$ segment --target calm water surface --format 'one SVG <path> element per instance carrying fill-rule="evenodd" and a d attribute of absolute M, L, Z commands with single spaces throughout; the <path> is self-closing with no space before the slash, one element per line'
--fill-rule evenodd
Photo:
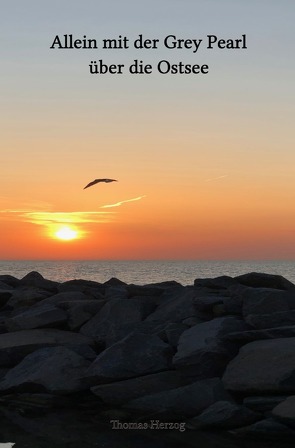
<path fill-rule="evenodd" d="M 177 261 L 68 261 L 0 261 L 0 274 L 8 274 L 21 278 L 29 272 L 34 271 L 38 271 L 46 278 L 56 281 L 65 281 L 75 279 L 84 279 L 104 282 L 108 280 L 113 276 L 127 283 L 145 284 L 170 280 L 175 280 L 184 285 L 192 284 L 196 278 L 216 277 L 222 275 L 236 276 L 242 274 L 255 271 L 282 275 L 295 284 L 295 261 Z"/>

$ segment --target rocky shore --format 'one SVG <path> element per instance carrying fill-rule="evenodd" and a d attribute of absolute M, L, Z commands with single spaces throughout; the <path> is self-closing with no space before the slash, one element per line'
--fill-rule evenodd
<path fill-rule="evenodd" d="M 295 285 L 281 276 L 256 273 L 251 273 L 235 277 L 224 276 L 212 279 L 196 279 L 193 286 L 184 286 L 174 281 L 144 285 L 127 284 L 115 278 L 104 283 L 82 280 L 73 280 L 61 283 L 46 280 L 37 272 L 31 272 L 21 279 L 8 275 L 0 275 L 0 412 L 10 419 L 12 412 L 18 422 L 33 422 L 37 416 L 74 409 L 82 415 L 89 415 L 101 422 L 137 425 L 139 430 L 150 421 L 174 425 L 171 429 L 188 431 L 219 432 L 238 437 L 292 439 L 295 435 Z"/>

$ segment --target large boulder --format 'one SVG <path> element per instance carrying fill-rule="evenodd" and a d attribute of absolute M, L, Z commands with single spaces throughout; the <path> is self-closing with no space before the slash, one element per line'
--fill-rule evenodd
<path fill-rule="evenodd" d="M 56 292 L 59 284 L 60 283 L 45 279 L 41 274 L 35 271 L 32 271 L 23 277 L 20 281 L 20 285 L 23 286 L 28 286 L 42 289 L 47 290 L 51 292 Z"/>
<path fill-rule="evenodd" d="M 225 388 L 233 392 L 248 394 L 276 393 L 295 392 L 295 337 L 290 338 L 267 340 L 251 342 L 240 349 L 239 353 L 228 365 L 223 376 L 223 381 Z"/>
<path fill-rule="evenodd" d="M 112 406 L 120 406 L 136 398 L 146 395 L 148 395 L 176 388 L 187 384 L 187 379 L 178 372 L 170 370 L 129 379 L 95 386 L 91 388 L 91 391 L 105 403 Z"/>
<path fill-rule="evenodd" d="M 238 428 L 239 427 L 249 425 L 261 419 L 260 415 L 250 410 L 246 407 L 235 403 L 223 400 L 214 403 L 202 412 L 201 414 L 190 421 L 190 425 L 195 428 L 203 428 L 226 429 Z"/>
<path fill-rule="evenodd" d="M 103 383 L 130 378 L 170 369 L 171 363 L 171 359 L 172 355 L 170 346 L 163 342 L 158 336 L 134 332 L 105 350 L 99 354 L 88 370 L 86 376 L 91 379 L 93 385 Z"/>
<path fill-rule="evenodd" d="M 251 272 L 246 274 L 240 275 L 235 277 L 234 280 L 243 285 L 258 288 L 271 288 L 285 290 L 290 290 L 295 289 L 295 285 L 283 277 L 279 275 L 277 275 L 262 273 Z"/>
<path fill-rule="evenodd" d="M 10 331 L 14 331 L 30 329 L 38 328 L 55 327 L 59 327 L 67 322 L 67 314 L 63 311 L 51 305 L 43 305 L 45 306 L 33 307 L 10 318 L 6 319 L 5 324 L 9 332 Z"/>
<path fill-rule="evenodd" d="M 224 389 L 219 378 L 212 378 L 210 379 L 201 380 L 188 385 L 142 397 L 132 400 L 123 407 L 125 408 L 147 414 L 165 415 L 173 417 L 192 417 L 198 415 L 209 406 L 217 401 L 230 399 L 229 396 Z"/>
<path fill-rule="evenodd" d="M 291 396 L 286 399 L 277 405 L 272 411 L 272 416 L 280 422 L 289 426 L 294 429 L 295 429 L 295 396 Z"/>
<path fill-rule="evenodd" d="M 283 311 L 264 314 L 251 314 L 247 315 L 245 321 L 252 327 L 256 329 L 264 329 L 278 327 L 288 326 L 295 325 L 295 310 L 286 310 L 288 311 Z"/>
<path fill-rule="evenodd" d="M 231 433 L 241 438 L 250 438 L 254 440 L 261 439 L 270 441 L 277 440 L 279 441 L 279 447 L 284 446 L 281 443 L 283 439 L 290 440 L 294 440 L 295 435 L 295 431 L 287 426 L 279 422 L 272 418 L 267 418 L 252 424 L 244 427 L 231 430 Z M 273 444 L 269 446 L 274 446 Z"/>
<path fill-rule="evenodd" d="M 13 290 L 12 297 L 7 301 L 7 305 L 11 308 L 17 309 L 22 307 L 31 306 L 36 304 L 42 301 L 52 295 L 52 293 L 46 290 L 34 287 L 28 286 L 24 286 Z"/>
<path fill-rule="evenodd" d="M 56 394 L 66 394 L 76 392 L 85 389 L 86 385 L 82 383 L 81 379 L 90 363 L 81 356 L 65 347 L 51 347 L 40 349 L 28 355 L 15 367 L 8 372 L 0 383 L 0 391 L 11 392 L 45 391 Z"/>
<path fill-rule="evenodd" d="M 183 332 L 180 337 L 176 353 L 173 360 L 173 365 L 178 369 L 183 369 L 201 378 L 210 376 L 212 377 L 221 374 L 225 366 L 230 359 L 234 357 L 237 352 L 238 347 L 234 344 L 221 338 L 231 332 L 245 329 L 244 322 L 234 317 L 221 317 L 210 321 L 198 324 Z"/>
<path fill-rule="evenodd" d="M 195 279 L 194 284 L 195 287 L 205 287 L 211 289 L 224 290 L 228 288 L 233 285 L 237 284 L 239 282 L 233 278 L 229 276 L 218 276 L 220 277 L 213 278 L 209 278 Z"/>
<path fill-rule="evenodd" d="M 295 325 L 289 326 L 270 328 L 259 330 L 251 330 L 240 332 L 234 332 L 224 336 L 224 340 L 235 342 L 241 345 L 254 341 L 264 339 L 290 338 L 295 337 Z"/>
<path fill-rule="evenodd" d="M 115 299 L 113 300 L 109 300 L 95 316 L 89 320 L 86 324 L 81 327 L 80 332 L 85 335 L 89 336 L 94 339 L 98 343 L 105 344 L 108 334 L 112 332 L 114 327 L 117 329 L 122 325 L 139 323 L 146 317 L 149 311 L 148 306 L 143 302 L 121 299 Z"/>
<path fill-rule="evenodd" d="M 242 296 L 243 302 L 243 315 L 245 319 L 249 315 L 253 315 L 270 313 L 279 312 L 287 312 L 290 308 L 289 304 L 291 296 L 289 292 L 274 289 L 266 288 L 249 288 L 244 289 Z"/>
<path fill-rule="evenodd" d="M 53 305 L 58 306 L 64 302 L 75 301 L 80 301 L 90 299 L 87 295 L 82 292 L 78 291 L 70 291 L 68 292 L 62 292 L 52 295 L 41 302 L 42 305 L 49 304 Z"/>
<path fill-rule="evenodd" d="M 18 363 L 27 355 L 40 348 L 56 346 L 64 346 L 73 350 L 81 353 L 93 346 L 93 340 L 87 336 L 72 332 L 54 329 L 34 329 L 30 330 L 23 330 L 15 332 L 0 334 L 0 366 L 12 366 Z"/>
<path fill-rule="evenodd" d="M 105 291 L 105 286 L 100 283 L 90 280 L 77 279 L 68 281 L 61 283 L 58 287 L 58 292 L 80 292 L 86 294 L 88 298 L 97 299 L 103 299 Z"/>
<path fill-rule="evenodd" d="M 196 292 L 192 288 L 176 287 L 166 291 L 161 297 L 160 303 L 156 310 L 147 317 L 147 321 L 154 321 L 177 322 L 181 322 L 187 318 L 193 317 L 196 315 L 196 311 L 194 307 L 194 300 Z"/>
<path fill-rule="evenodd" d="M 106 303 L 104 300 L 92 299 L 85 299 L 81 300 L 73 300 L 61 302 L 58 304 L 59 308 L 64 309 L 68 317 L 68 326 L 71 330 L 75 331 L 79 329 L 82 325 L 89 321 L 93 316 L 97 314 Z"/>

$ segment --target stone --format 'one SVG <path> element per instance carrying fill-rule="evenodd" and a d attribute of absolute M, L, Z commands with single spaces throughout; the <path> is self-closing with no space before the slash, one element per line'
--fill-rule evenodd
<path fill-rule="evenodd" d="M 279 394 L 290 392 L 295 392 L 295 337 L 288 338 L 258 341 L 252 342 L 242 347 L 237 355 L 228 365 L 223 376 L 224 387 L 230 391 L 246 394 L 278 393 Z"/>
<path fill-rule="evenodd" d="M 286 424 L 286 425 L 291 427 L 291 428 L 295 429 L 295 396 L 290 396 L 287 398 L 272 409 L 272 416 L 281 423 Z"/>
<path fill-rule="evenodd" d="M 91 379 L 92 385 L 110 382 L 117 380 L 122 380 L 165 370 L 169 370 L 171 363 L 171 356 L 172 358 L 171 348 L 158 337 L 154 335 L 149 335 L 137 332 L 130 334 L 120 341 L 116 343 L 99 354 L 86 373 L 86 377 Z"/>
<path fill-rule="evenodd" d="M 90 280 L 76 279 L 61 283 L 58 287 L 58 292 L 78 292 L 86 294 L 88 298 L 95 299 L 103 299 L 105 291 L 105 286 L 98 282 L 92 281 Z"/>
<path fill-rule="evenodd" d="M 223 298 L 222 296 L 218 296 L 210 295 L 212 296 L 197 297 L 194 301 L 194 303 L 195 309 L 199 311 L 212 313 L 213 311 L 214 306 L 218 305 L 223 303 Z"/>
<path fill-rule="evenodd" d="M 5 275 L 0 275 L 0 281 L 14 288 L 18 287 L 20 284 L 20 280 L 16 278 L 15 277 L 10 275 L 7 275 L 3 274 Z"/>
<path fill-rule="evenodd" d="M 264 395 L 258 396 L 260 395 L 256 396 L 252 396 L 244 398 L 243 403 L 245 406 L 252 410 L 256 412 L 265 413 L 270 411 L 276 406 L 287 398 L 287 396 L 285 395 Z"/>
<path fill-rule="evenodd" d="M 228 395 L 224 389 L 219 378 L 212 378 L 210 379 L 201 380 L 188 385 L 141 397 L 130 401 L 123 407 L 128 409 L 149 415 L 155 413 L 158 415 L 162 415 L 174 417 L 193 417 L 200 413 L 209 406 L 217 401 L 229 399 Z"/>
<path fill-rule="evenodd" d="M 210 375 L 212 377 L 221 374 L 225 366 L 230 359 L 234 357 L 237 352 L 238 347 L 229 342 L 222 339 L 223 336 L 235 330 L 241 330 L 245 328 L 244 322 L 234 317 L 220 317 L 204 323 L 198 324 L 183 332 L 180 337 L 176 353 L 173 359 L 173 364 L 176 369 L 184 369 L 198 375 L 201 379 Z"/>
<path fill-rule="evenodd" d="M 49 304 L 57 306 L 64 302 L 75 301 L 80 301 L 90 299 L 87 295 L 82 292 L 76 291 L 71 291 L 67 292 L 63 292 L 52 295 L 41 302 L 42 305 Z"/>
<path fill-rule="evenodd" d="M 6 290 L 4 289 L 0 289 L 0 308 L 6 305 L 9 299 L 12 297 L 13 293 L 10 289 Z"/>
<path fill-rule="evenodd" d="M 74 331 L 79 330 L 80 327 L 91 319 L 94 315 L 98 313 L 105 304 L 106 303 L 104 300 L 92 299 L 84 299 L 82 300 L 75 300 L 62 302 L 58 303 L 58 307 L 65 310 L 68 319 L 67 323 L 70 330 Z"/>
<path fill-rule="evenodd" d="M 255 315 L 257 314 L 250 314 L 246 316 L 245 321 L 255 329 L 265 329 L 277 327 L 282 327 L 286 326 L 295 325 L 295 310 L 286 310 L 288 311 L 283 311 L 271 313 L 263 314 Z"/>
<path fill-rule="evenodd" d="M 286 338 L 295 337 L 295 326 L 288 326 L 284 327 L 271 328 L 262 330 L 251 330 L 240 332 L 234 332 L 224 336 L 223 339 L 229 341 L 235 342 L 239 344 L 245 344 L 253 341 L 267 339 L 271 339 Z"/>
<path fill-rule="evenodd" d="M 241 275 L 234 277 L 234 280 L 243 285 L 256 288 L 271 288 L 285 290 L 291 290 L 295 288 L 295 285 L 283 277 L 279 275 L 277 275 L 262 273 L 251 272 L 246 274 Z"/>
<path fill-rule="evenodd" d="M 93 340 L 86 336 L 76 333 L 55 329 L 34 329 L 30 330 L 23 330 L 15 332 L 0 334 L 0 366 L 12 366 L 18 363 L 27 355 L 38 349 L 45 347 L 58 346 L 64 346 L 75 351 L 84 349 L 86 347 L 93 347 Z"/>
<path fill-rule="evenodd" d="M 207 287 L 207 288 L 220 290 L 221 289 L 226 289 L 229 287 L 238 283 L 235 279 L 229 276 L 218 276 L 220 277 L 212 278 L 196 279 L 194 282 L 194 286 L 197 287 L 201 286 L 202 287 Z"/>
<path fill-rule="evenodd" d="M 153 313 L 148 316 L 147 321 L 154 321 L 177 322 L 181 322 L 185 319 L 191 317 L 195 317 L 196 311 L 194 307 L 194 303 L 195 293 L 193 288 L 174 288 L 167 291 L 161 296 L 161 300 L 160 304 Z"/>
<path fill-rule="evenodd" d="M 36 304 L 42 301 L 52 295 L 52 293 L 43 289 L 27 286 L 29 287 L 23 287 L 15 289 L 7 303 L 7 307 L 8 306 L 15 309 L 20 308 L 26 306 L 31 306 Z"/>
<path fill-rule="evenodd" d="M 261 419 L 260 415 L 248 409 L 247 407 L 236 404 L 235 402 L 225 401 L 219 401 L 212 404 L 199 415 L 190 421 L 190 425 L 196 429 L 197 428 L 231 429 L 249 425 Z"/>
<path fill-rule="evenodd" d="M 105 298 L 106 300 L 115 299 L 127 299 L 129 296 L 126 286 L 110 286 L 106 288 L 105 293 Z"/>
<path fill-rule="evenodd" d="M 60 283 L 45 279 L 44 278 L 39 272 L 33 271 L 23 277 L 20 281 L 20 285 L 23 286 L 28 286 L 43 289 L 52 292 L 56 292 L 59 284 Z"/>
<path fill-rule="evenodd" d="M 244 289 L 242 296 L 243 302 L 243 315 L 245 319 L 249 314 L 253 315 L 254 314 L 262 314 L 278 312 L 287 311 L 289 310 L 289 293 L 285 291 L 267 288 L 249 288 Z"/>
<path fill-rule="evenodd" d="M 123 286 L 127 286 L 127 284 L 119 279 L 114 277 L 112 277 L 107 281 L 103 283 L 104 286 L 119 287 Z"/>
<path fill-rule="evenodd" d="M 121 325 L 134 324 L 142 321 L 147 316 L 147 310 L 144 303 L 134 302 L 130 300 L 120 299 L 113 299 L 115 300 L 110 300 L 103 306 L 99 312 L 80 328 L 80 332 L 85 335 L 89 336 L 95 340 L 98 344 L 105 344 L 108 336 L 114 329 L 117 330 Z"/>
<path fill-rule="evenodd" d="M 67 314 L 63 311 L 51 305 L 45 305 L 43 306 L 33 307 L 10 318 L 6 319 L 5 324 L 8 331 L 14 331 L 31 329 L 38 328 L 51 328 L 63 326 L 67 321 Z"/>
<path fill-rule="evenodd" d="M 42 348 L 28 355 L 16 366 L 9 371 L 0 383 L 0 391 L 11 392 L 11 391 L 22 392 L 27 392 L 31 391 L 40 392 L 47 392 L 57 394 L 67 394 L 86 389 L 81 380 L 90 363 L 74 352 L 65 347 L 49 347 L 47 348 Z"/>
<path fill-rule="evenodd" d="M 129 401 L 142 396 L 177 388 L 188 383 L 187 379 L 178 372 L 169 370 L 171 371 L 165 371 L 133 378 L 121 381 L 118 381 L 107 384 L 98 385 L 91 388 L 91 391 L 105 403 L 112 406 L 119 406 L 123 405 Z"/>
<path fill-rule="evenodd" d="M 277 421 L 272 418 L 266 418 L 251 425 L 236 429 L 230 431 L 236 436 L 251 438 L 256 440 L 259 439 L 263 439 L 270 440 L 277 439 L 281 442 L 284 438 L 294 440 L 295 435 L 295 431 L 289 428 L 285 425 Z"/>

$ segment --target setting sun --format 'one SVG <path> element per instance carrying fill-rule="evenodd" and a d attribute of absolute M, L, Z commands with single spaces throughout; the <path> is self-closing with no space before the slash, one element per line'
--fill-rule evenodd
<path fill-rule="evenodd" d="M 69 226 L 65 226 L 60 228 L 54 233 L 55 237 L 59 239 L 69 241 L 67 240 L 72 240 L 78 238 L 78 232 L 72 228 L 68 227 Z"/>

